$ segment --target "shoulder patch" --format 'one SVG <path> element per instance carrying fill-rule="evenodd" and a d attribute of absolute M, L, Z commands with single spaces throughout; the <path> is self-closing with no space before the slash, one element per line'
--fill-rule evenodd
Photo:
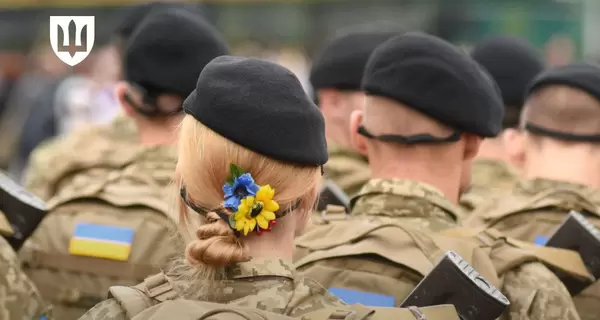
<path fill-rule="evenodd" d="M 538 235 L 535 237 L 534 244 L 541 246 L 545 246 L 549 238 L 547 237 L 549 236 Z"/>
<path fill-rule="evenodd" d="M 130 254 L 134 236 L 134 230 L 130 228 L 89 223 L 78 223 L 70 240 L 69 251 L 70 255 L 84 256 L 121 261 L 127 261 Z"/>
<path fill-rule="evenodd" d="M 387 296 L 379 294 L 354 290 L 339 288 L 332 288 L 334 287 L 328 289 L 330 293 L 331 293 L 341 300 L 347 304 L 361 304 L 365 306 L 376 307 L 395 307 L 395 297 L 391 296 Z"/>

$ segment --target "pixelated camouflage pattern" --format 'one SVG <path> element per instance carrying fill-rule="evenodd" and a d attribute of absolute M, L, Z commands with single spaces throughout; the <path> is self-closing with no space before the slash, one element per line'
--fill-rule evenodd
<path fill-rule="evenodd" d="M 442 192 L 435 188 L 426 184 L 411 180 L 391 179 L 370 179 L 351 201 L 351 215 L 364 215 L 397 218 L 408 218 L 426 228 L 432 231 L 439 231 L 454 226 L 461 217 L 462 213 L 458 207 L 445 198 Z"/>
<path fill-rule="evenodd" d="M 179 277 L 171 278 L 173 285 L 178 293 L 180 298 L 228 304 L 245 307 L 256 308 L 262 310 L 295 317 L 299 317 L 307 313 L 334 306 L 340 306 L 344 304 L 316 282 L 298 275 L 295 270 L 292 263 L 283 260 L 273 259 L 254 259 L 248 262 L 238 264 L 226 270 L 224 280 L 212 281 Z M 97 305 L 79 319 L 127 320 L 125 312 L 115 299 L 109 299 Z"/>
<path fill-rule="evenodd" d="M 555 275 L 551 272 L 541 263 L 526 263 L 506 273 L 503 280 L 503 290 L 511 303 L 509 307 L 509 318 L 513 319 L 568 320 L 566 319 L 575 320 L 580 319 L 569 293 Z"/>
<path fill-rule="evenodd" d="M 533 242 L 539 236 L 550 236 L 561 223 L 570 210 L 574 210 L 583 213 L 589 221 L 597 227 L 600 227 L 600 191 L 583 185 L 561 181 L 539 178 L 519 181 L 511 193 L 491 199 L 475 211 L 467 221 L 468 225 L 486 225 L 499 230 L 507 235 L 521 240 Z M 587 320 L 598 319 L 598 305 L 600 305 L 600 282 L 597 282 L 587 288 L 573 299 L 581 319 Z"/>
<path fill-rule="evenodd" d="M 370 179 L 371 173 L 368 163 L 367 158 L 361 155 L 357 152 L 332 143 L 328 143 L 328 151 L 329 159 L 324 167 L 325 173 L 324 175 L 326 179 L 330 179 L 345 192 L 350 196 L 356 194 L 366 182 Z"/>
<path fill-rule="evenodd" d="M 98 125 L 55 138 L 43 143 L 32 152 L 25 173 L 25 187 L 43 200 L 49 200 L 58 189 L 62 179 L 73 171 L 80 170 L 97 164 L 98 159 L 103 159 L 101 152 L 110 151 L 116 145 L 137 145 L 137 138 L 135 124 L 132 120 L 123 116 L 119 116 L 109 125 Z"/>
<path fill-rule="evenodd" d="M 458 208 L 446 199 L 440 191 L 433 187 L 419 182 L 407 180 L 394 180 L 372 179 L 364 186 L 356 197 L 352 199 L 352 215 L 389 216 L 399 218 L 412 218 L 401 220 L 405 223 L 409 223 L 414 227 L 434 231 L 440 231 L 455 226 L 462 213 Z M 543 264 L 535 262 L 523 264 L 507 272 L 501 286 L 501 291 L 505 293 L 516 306 L 510 307 L 511 313 L 509 319 L 579 319 L 569 295 L 560 281 Z M 566 318 L 550 317 L 558 312 L 554 308 L 563 309 L 559 316 L 567 316 Z M 544 300 L 556 303 L 553 308 L 543 305 Z M 548 317 L 542 318 L 533 316 L 545 313 Z M 532 316 L 522 316 L 522 314 L 531 314 Z M 529 272 L 536 269 L 537 273 Z M 515 287 L 521 286 L 520 291 Z"/>
<path fill-rule="evenodd" d="M 518 170 L 506 163 L 501 161 L 489 159 L 476 159 L 473 164 L 471 185 L 467 192 L 462 195 L 460 201 L 460 205 L 467 211 L 472 211 L 489 200 L 490 195 L 508 192 L 516 185 L 520 178 Z"/>
<path fill-rule="evenodd" d="M 0 278 L 0 319 L 13 320 L 25 320 L 38 319 L 44 314 L 49 320 L 51 316 L 49 307 L 44 301 L 34 285 L 21 269 L 16 255 L 12 248 L 4 238 L 0 237 L 0 272 L 2 275 Z"/>

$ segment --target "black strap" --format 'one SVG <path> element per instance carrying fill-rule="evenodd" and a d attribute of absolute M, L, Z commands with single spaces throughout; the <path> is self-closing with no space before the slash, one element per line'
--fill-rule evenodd
<path fill-rule="evenodd" d="M 461 136 L 461 132 L 456 131 L 447 137 L 439 138 L 441 137 L 435 137 L 429 134 L 418 134 L 409 136 L 395 135 L 388 135 L 388 134 L 376 136 L 371 133 L 364 127 L 360 126 L 357 131 L 361 135 L 365 137 L 370 139 L 377 140 L 385 142 L 390 142 L 408 145 L 425 144 L 434 144 L 455 142 L 460 140 Z"/>
<path fill-rule="evenodd" d="M 557 131 L 539 126 L 528 122 L 525 125 L 525 130 L 537 135 L 544 136 L 558 140 L 564 141 L 577 142 L 591 142 L 596 143 L 600 142 L 600 135 L 582 135 L 563 132 Z"/>

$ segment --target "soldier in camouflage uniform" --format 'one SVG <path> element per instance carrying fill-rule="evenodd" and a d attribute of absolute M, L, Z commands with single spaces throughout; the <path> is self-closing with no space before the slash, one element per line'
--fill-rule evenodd
<path fill-rule="evenodd" d="M 325 178 L 330 179 L 349 195 L 355 194 L 370 177 L 370 171 L 365 154 L 363 156 L 351 147 L 349 129 L 350 113 L 363 107 L 364 95 L 360 88 L 364 68 L 371 53 L 379 45 L 398 33 L 394 32 L 359 30 L 354 30 L 343 34 L 332 40 L 313 62 L 310 75 L 310 81 L 318 101 L 318 105 L 326 121 L 326 134 L 328 142 L 329 160 L 325 167 Z"/>
<path fill-rule="evenodd" d="M 134 284 L 160 269 L 179 251 L 179 239 L 171 235 L 176 225 L 168 213 L 169 204 L 164 197 L 172 180 L 176 164 L 176 151 L 173 145 L 177 137 L 176 128 L 183 118 L 182 105 L 184 98 L 192 92 L 199 74 L 206 64 L 215 57 L 229 53 L 225 40 L 198 14 L 178 7 L 153 12 L 144 20 L 128 43 L 124 56 L 125 81 L 118 84 L 115 90 L 126 116 L 131 119 L 133 126 L 123 121 L 119 125 L 122 132 L 128 135 L 115 140 L 117 125 L 107 129 L 91 129 L 85 135 L 62 141 L 60 147 L 70 151 L 72 157 L 63 159 L 58 154 L 52 163 L 54 185 L 49 188 L 49 213 L 21 251 L 23 267 L 45 297 L 54 303 L 56 316 L 66 320 L 77 318 L 103 298 L 109 287 L 117 283 Z M 86 226 L 103 231 L 94 233 L 96 237 L 107 237 L 115 228 L 136 234 L 125 241 L 130 247 L 126 256 L 114 257 L 114 252 L 101 252 L 89 247 L 82 252 L 71 244 L 78 238 L 77 231 Z M 121 142 L 128 137 L 134 137 L 139 143 Z M 93 269 L 103 263 L 105 267 Z M 175 51 L 178 59 L 172 59 Z"/>
<path fill-rule="evenodd" d="M 521 133 L 517 130 L 520 112 L 524 103 L 524 97 L 528 84 L 545 68 L 542 58 L 530 44 L 521 39 L 507 36 L 501 36 L 489 39 L 479 44 L 473 49 L 471 56 L 487 70 L 498 85 L 502 94 L 505 110 L 502 133 L 497 138 L 488 138 L 483 141 L 477 157 L 473 165 L 471 187 L 461 198 L 461 205 L 470 211 L 486 200 L 491 194 L 508 191 L 515 185 L 519 176 L 518 170 L 512 165 L 519 165 L 519 160 L 510 157 L 510 151 L 508 147 L 515 138 Z"/>
<path fill-rule="evenodd" d="M 482 137 L 493 137 L 501 131 L 502 105 L 498 90 L 493 82 L 474 61 L 450 44 L 434 37 L 418 34 L 406 34 L 387 42 L 375 50 L 366 68 L 363 84 L 367 97 L 364 111 L 354 112 L 352 119 L 352 131 L 357 132 L 354 140 L 358 149 L 368 153 L 373 177 L 351 201 L 351 217 L 349 221 L 393 222 L 431 234 L 456 226 L 462 217 L 458 206 L 463 170 L 468 170 L 469 162 L 477 153 Z M 579 319 L 568 292 L 560 280 L 540 262 L 523 263 L 500 275 L 501 289 L 511 302 L 507 316 L 511 319 Z M 395 296 L 397 304 L 403 300 L 423 274 L 423 270 L 394 263 L 389 258 L 384 260 L 353 255 L 352 259 L 325 259 L 300 270 L 319 281 L 323 281 L 311 272 L 312 267 L 321 264 L 324 269 L 344 267 L 348 270 L 337 278 L 327 279 L 328 284 L 335 285 L 349 278 L 354 287 L 370 287 L 372 277 L 387 277 L 376 293 Z M 325 234 L 317 227 L 298 239 L 298 243 L 307 242 L 306 236 Z M 339 250 L 347 249 L 351 244 L 340 243 Z M 416 258 L 424 246 L 418 245 L 420 249 L 411 253 Z M 365 247 L 363 254 L 377 251 Z M 364 222 L 356 222 L 359 229 Z"/>
<path fill-rule="evenodd" d="M 136 130 L 136 125 L 131 117 L 121 114 L 116 117 L 109 125 L 96 125 L 67 135 L 54 138 L 39 145 L 30 155 L 25 173 L 25 187 L 43 200 L 49 200 L 60 188 L 64 175 L 78 165 L 72 163 L 77 156 L 72 150 L 81 150 L 82 145 L 86 149 L 93 148 L 97 141 L 103 140 L 115 143 L 122 144 L 124 148 L 132 147 L 140 143 Z M 156 12 L 173 8 L 182 8 L 193 12 L 199 10 L 194 5 L 177 3 L 161 2 L 153 2 L 132 7 L 115 31 L 113 44 L 121 55 L 125 54 L 126 44 L 136 28 L 150 12 Z M 94 159 L 81 152 L 80 155 L 93 161 Z M 47 170 L 47 168 L 57 168 L 57 170 Z M 99 157 L 95 164 L 103 159 Z"/>
<path fill-rule="evenodd" d="M 0 271 L 2 275 L 0 278 L 0 310 L 0 319 L 8 319 L 23 320 L 40 319 L 44 317 L 51 319 L 49 306 L 45 303 L 35 286 L 21 269 L 16 255 L 12 247 L 4 238 L 0 236 Z M 3 214 L 0 210 L 0 234 L 11 234 L 13 230 Z"/>
<path fill-rule="evenodd" d="M 521 157 L 524 161 L 524 175 L 527 180 L 519 182 L 510 194 L 493 199 L 476 210 L 468 223 L 474 225 L 485 225 L 493 227 L 513 237 L 543 245 L 570 210 L 579 211 L 596 226 L 600 228 L 600 171 L 596 154 L 598 150 L 597 142 L 600 141 L 600 67 L 593 64 L 576 63 L 564 67 L 548 70 L 535 79 L 529 91 L 526 104 L 522 114 L 521 127 L 524 131 L 524 135 L 515 148 L 521 148 Z M 600 300 L 600 284 L 596 283 L 573 298 L 582 319 L 597 319 Z"/>
<path fill-rule="evenodd" d="M 163 282 L 172 284 L 171 296 L 162 300 L 181 298 L 241 305 L 293 316 L 298 316 L 317 309 L 342 304 L 315 282 L 298 276 L 290 261 L 294 235 L 304 225 L 316 196 L 321 167 L 327 159 L 323 119 L 318 110 L 309 100 L 296 77 L 288 69 L 262 60 L 224 56 L 216 59 L 205 68 L 199 78 L 196 89 L 184 103 L 184 109 L 187 114 L 180 128 L 180 151 L 177 173 L 183 202 L 180 208 L 180 219 L 185 225 L 182 234 L 188 243 L 185 260 L 162 277 Z M 113 298 L 101 303 L 88 312 L 82 319 L 127 319 L 134 315 L 127 313 L 127 302 L 116 289 L 111 289 Z M 243 215 L 243 204 L 254 201 L 254 193 L 261 202 L 251 207 L 258 215 Z M 237 186 L 234 194 L 223 193 L 227 188 L 228 175 L 233 186 Z M 145 291 L 152 295 L 152 285 L 146 280 Z M 188 207 L 197 212 L 188 216 Z M 244 172 L 234 172 L 232 164 Z M 199 218 L 203 225 L 192 224 Z"/>

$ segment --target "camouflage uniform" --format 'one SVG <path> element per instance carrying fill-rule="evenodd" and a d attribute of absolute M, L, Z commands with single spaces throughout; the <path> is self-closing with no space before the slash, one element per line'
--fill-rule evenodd
<path fill-rule="evenodd" d="M 185 280 L 181 277 L 169 277 L 179 298 L 229 304 L 238 306 L 254 308 L 294 317 L 299 317 L 306 313 L 324 308 L 344 305 L 339 300 L 314 281 L 298 276 L 291 263 L 282 260 L 260 259 L 253 259 L 252 261 L 238 264 L 226 270 L 225 280 L 217 281 Z M 115 298 L 101 302 L 79 319 L 127 320 L 125 311 Z"/>
<path fill-rule="evenodd" d="M 43 315 L 50 319 L 49 309 L 34 285 L 20 268 L 18 259 L 15 253 L 7 241 L 2 237 L 0 237 L 0 271 L 2 275 L 0 278 L 0 319 L 23 320 L 39 319 Z"/>
<path fill-rule="evenodd" d="M 355 195 L 368 180 L 370 178 L 371 172 L 366 158 L 355 151 L 340 147 L 332 143 L 328 143 L 328 151 L 329 159 L 325 166 L 325 178 L 330 179 L 350 196 Z"/>
<path fill-rule="evenodd" d="M 496 160 L 486 159 L 476 159 L 473 164 L 471 185 L 468 191 L 460 197 L 460 205 L 468 211 L 473 211 L 479 206 L 487 201 L 491 195 L 510 191 L 515 185 L 519 178 L 517 169 L 512 167 L 504 162 Z"/>
<path fill-rule="evenodd" d="M 98 144 L 132 143 L 137 144 L 137 138 L 135 125 L 131 119 L 119 115 L 109 126 L 96 126 L 61 137 L 55 138 L 38 146 L 31 154 L 26 172 L 25 187 L 43 200 L 49 200 L 60 188 L 61 180 L 73 170 L 78 170 L 77 166 L 82 166 L 79 162 L 91 162 L 95 160 L 83 151 L 88 150 Z"/>
<path fill-rule="evenodd" d="M 600 227 L 600 191 L 578 184 L 539 178 L 520 181 L 511 193 L 505 196 L 495 198 L 479 208 L 467 222 L 471 225 L 484 225 L 492 227 L 501 231 L 507 235 L 518 239 L 543 244 L 571 210 L 575 210 L 587 215 L 587 219 L 597 227 Z M 588 320 L 597 319 L 600 296 L 600 283 L 596 282 L 573 299 L 582 319 Z"/>
<path fill-rule="evenodd" d="M 393 180 L 371 179 L 352 200 L 352 210 L 351 215 L 357 218 L 365 216 L 383 220 L 394 220 L 401 224 L 410 225 L 429 233 L 438 232 L 454 227 L 461 216 L 460 209 L 445 198 L 439 190 L 425 184 L 408 180 Z M 511 319 L 579 319 L 567 290 L 557 277 L 539 262 L 527 262 L 511 269 L 500 275 L 501 289 L 509 297 L 511 304 L 508 310 Z M 379 262 L 379 268 L 365 271 L 393 277 L 390 265 Z M 390 283 L 397 281 L 412 281 L 416 283 L 420 280 L 414 272 L 402 274 L 395 272 L 402 277 L 395 279 L 390 279 Z M 362 269 L 360 264 L 356 263 L 354 267 Z M 352 261 L 348 261 L 348 266 L 353 266 Z M 406 298 L 397 296 L 397 300 Z"/>

